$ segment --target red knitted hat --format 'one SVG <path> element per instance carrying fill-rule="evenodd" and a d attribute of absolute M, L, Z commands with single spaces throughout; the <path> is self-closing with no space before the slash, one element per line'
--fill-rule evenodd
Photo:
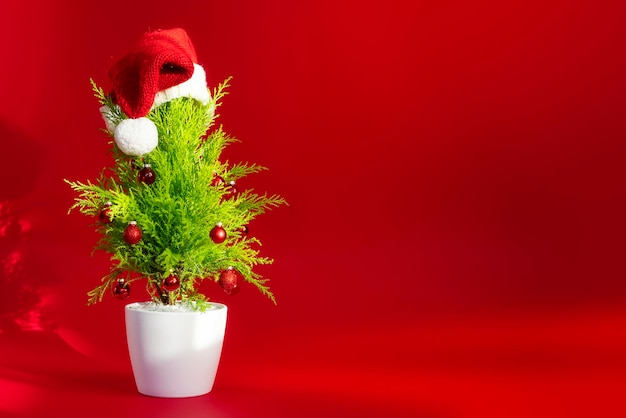
<path fill-rule="evenodd" d="M 114 101 L 129 118 L 121 121 L 117 126 L 111 126 L 107 116 L 110 109 L 101 109 L 118 146 L 123 152 L 129 155 L 140 156 L 153 150 L 158 145 L 157 130 L 153 123 L 145 117 L 152 109 L 177 97 L 191 97 L 205 104 L 209 102 L 210 96 L 206 83 L 205 71 L 196 63 L 197 59 L 195 50 L 187 34 L 183 29 L 176 28 L 167 30 L 159 30 L 145 33 L 130 51 L 116 60 L 109 69 L 109 76 L 113 85 L 111 93 Z"/>

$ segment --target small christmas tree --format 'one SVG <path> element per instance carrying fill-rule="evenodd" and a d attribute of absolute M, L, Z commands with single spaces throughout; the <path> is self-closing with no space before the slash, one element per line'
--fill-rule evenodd
<path fill-rule="evenodd" d="M 206 297 L 197 291 L 201 280 L 214 280 L 229 294 L 236 294 L 242 282 L 250 283 L 275 303 L 275 299 L 265 280 L 252 269 L 257 265 L 270 264 L 273 260 L 259 255 L 260 240 L 248 235 L 248 223 L 267 210 L 286 203 L 281 196 L 257 195 L 251 190 L 239 190 L 237 181 L 243 177 L 266 169 L 258 165 L 245 163 L 232 164 L 220 160 L 222 150 L 235 140 L 214 124 L 217 109 L 226 92 L 229 79 L 210 92 L 207 87 L 204 71 L 198 64 L 193 46 L 182 29 L 148 32 L 130 52 L 116 61 L 109 72 L 113 85 L 112 93 L 107 94 L 92 81 L 93 90 L 99 102 L 111 139 L 114 166 L 103 170 L 96 182 L 67 181 L 78 195 L 72 208 L 95 218 L 97 230 L 101 237 L 95 248 L 111 253 L 112 269 L 89 294 L 89 304 L 98 303 L 109 290 L 119 298 L 127 298 L 132 282 L 146 280 L 146 290 L 155 302 L 165 304 L 189 302 L 201 310 L 206 306 Z"/>

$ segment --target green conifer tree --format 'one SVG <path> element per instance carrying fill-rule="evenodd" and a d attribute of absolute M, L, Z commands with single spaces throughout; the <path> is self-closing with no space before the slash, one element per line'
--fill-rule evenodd
<path fill-rule="evenodd" d="M 223 149 L 236 140 L 214 124 L 217 110 L 228 86 L 229 78 L 214 90 L 210 101 L 205 105 L 190 98 L 183 97 L 172 100 L 152 110 L 147 117 L 158 127 L 159 147 L 140 158 L 127 156 L 119 150 L 114 141 L 110 141 L 115 165 L 104 169 L 95 182 L 66 181 L 78 194 L 70 210 L 77 209 L 83 214 L 93 217 L 100 239 L 93 250 L 103 250 L 111 255 L 111 269 L 102 279 L 100 285 L 89 292 L 88 304 L 99 302 L 109 290 L 119 297 L 126 296 L 134 282 L 145 280 L 147 292 L 156 303 L 174 304 L 179 301 L 190 302 L 201 309 L 206 306 L 206 297 L 197 291 L 201 280 L 213 280 L 220 283 L 226 292 L 236 292 L 241 281 L 251 284 L 275 303 L 275 299 L 265 279 L 253 270 L 256 265 L 269 264 L 274 260 L 259 255 L 260 240 L 247 236 L 247 226 L 255 218 L 267 210 L 286 203 L 279 195 L 256 194 L 251 190 L 236 190 L 236 181 L 243 177 L 266 169 L 262 166 L 246 163 L 231 164 L 219 159 Z M 93 90 L 101 105 L 116 109 L 110 97 L 92 81 Z M 109 115 L 115 125 L 127 117 L 121 112 L 112 111 Z"/>

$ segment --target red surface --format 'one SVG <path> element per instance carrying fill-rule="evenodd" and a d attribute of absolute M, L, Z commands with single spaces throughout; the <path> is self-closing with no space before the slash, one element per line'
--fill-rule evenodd
<path fill-rule="evenodd" d="M 482 0 L 471 2 L 185 2 L 7 2 L 0 32 L 3 61 L 0 118 L 3 162 L 0 166 L 0 280 L 0 416 L 235 417 L 554 417 L 625 416 L 626 350 L 625 220 L 626 207 L 624 98 L 626 94 L 625 7 L 621 2 Z M 206 285 L 208 296 L 231 307 L 224 352 L 214 391 L 205 397 L 181 400 L 152 399 L 135 392 L 124 340 L 122 303 L 110 298 L 96 307 L 85 307 L 86 295 L 109 267 L 106 254 L 89 255 L 96 238 L 84 216 L 66 213 L 74 196 L 61 179 L 93 179 L 109 161 L 89 77 L 104 86 L 110 60 L 145 30 L 175 26 L 187 28 L 212 85 L 234 75 L 233 85 L 220 110 L 225 129 L 243 141 L 227 150 L 230 161 L 253 161 L 271 168 L 242 185 L 284 195 L 290 204 L 261 217 L 249 228 L 264 242 L 263 252 L 277 261 L 264 269 L 280 302 L 276 307 L 249 288 L 228 299 L 217 286 Z M 142 300 L 141 289 L 133 289 L 133 300 Z"/>

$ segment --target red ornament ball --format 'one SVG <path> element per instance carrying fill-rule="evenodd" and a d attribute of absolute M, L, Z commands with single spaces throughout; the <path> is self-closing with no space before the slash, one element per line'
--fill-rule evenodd
<path fill-rule="evenodd" d="M 240 273 L 230 266 L 229 268 L 221 272 L 219 278 L 218 283 L 222 288 L 226 294 L 231 295 L 238 293 L 239 289 L 239 281 L 241 277 Z"/>
<path fill-rule="evenodd" d="M 224 184 L 224 179 L 220 176 L 215 173 L 214 172 L 213 178 L 210 185 L 216 187 L 221 185 Z"/>
<path fill-rule="evenodd" d="M 214 243 L 219 244 L 225 241 L 227 235 L 225 229 L 223 228 L 221 223 L 217 223 L 214 227 L 210 232 L 210 237 L 213 241 Z"/>
<path fill-rule="evenodd" d="M 112 290 L 114 297 L 115 297 L 121 300 L 128 298 L 130 294 L 130 285 L 123 280 L 125 279 L 119 279 L 115 285 Z"/>
<path fill-rule="evenodd" d="M 138 176 L 138 180 L 143 183 L 149 185 L 150 185 L 155 182 L 156 176 L 156 175 L 150 164 L 144 164 L 143 168 L 139 171 Z"/>
<path fill-rule="evenodd" d="M 112 212 L 110 208 L 113 204 L 111 202 L 107 202 L 103 208 L 101 210 L 99 214 L 99 218 L 102 223 L 107 224 L 111 223 L 112 221 L 111 214 Z"/>
<path fill-rule="evenodd" d="M 245 225 L 241 227 L 240 230 L 242 237 L 243 237 L 247 236 L 249 232 L 249 228 L 248 225 Z"/>
<path fill-rule="evenodd" d="M 238 193 L 238 190 L 236 186 L 236 182 L 233 180 L 228 183 L 228 189 L 226 193 L 226 198 L 236 198 Z"/>
<path fill-rule="evenodd" d="M 123 233 L 123 237 L 124 241 L 130 245 L 134 245 L 138 243 L 142 238 L 142 232 L 135 221 L 131 221 L 126 228 Z"/>
<path fill-rule="evenodd" d="M 169 292 L 173 292 L 179 289 L 180 285 L 180 281 L 178 277 L 172 274 L 162 280 L 162 288 L 167 291 Z"/>

